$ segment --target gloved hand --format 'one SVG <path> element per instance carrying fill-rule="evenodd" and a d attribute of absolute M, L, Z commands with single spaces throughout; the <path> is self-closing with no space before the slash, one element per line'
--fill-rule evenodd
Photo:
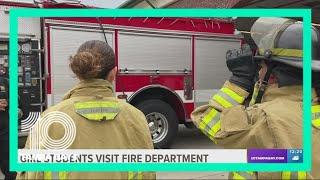
<path fill-rule="evenodd" d="M 249 92 L 253 89 L 254 83 L 254 79 L 257 72 L 258 64 L 253 60 L 253 56 L 250 48 L 248 49 L 235 49 L 227 51 L 226 56 L 226 61 L 228 69 L 232 72 L 232 75 L 229 80 L 230 82 L 235 84 L 241 87 L 245 90 Z"/>

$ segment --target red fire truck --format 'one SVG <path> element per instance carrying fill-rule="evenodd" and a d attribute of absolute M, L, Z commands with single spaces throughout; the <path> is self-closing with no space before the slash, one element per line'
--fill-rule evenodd
<path fill-rule="evenodd" d="M 227 50 L 241 47 L 241 37 L 234 35 L 235 29 L 231 20 L 202 18 L 136 18 L 132 17 L 120 18 L 24 18 L 19 21 L 19 94 L 25 105 L 25 112 L 21 124 L 33 124 L 43 110 L 48 107 L 60 102 L 62 97 L 77 81 L 69 68 L 69 57 L 75 53 L 80 44 L 88 40 L 106 40 L 115 51 L 118 73 L 115 84 L 115 92 L 118 98 L 123 99 L 141 110 L 146 116 L 155 146 L 159 148 L 168 148 L 177 134 L 179 124 L 191 125 L 190 114 L 196 107 L 206 103 L 214 92 L 221 86 L 229 74 L 225 65 L 225 54 Z M 1 25 L 0 36 L 0 68 L 6 68 L 8 64 L 8 19 L 9 9 L 13 7 L 48 8 L 82 8 L 81 4 L 56 3 L 49 1 L 44 1 L 40 4 L 32 4 L 14 3 L 7 1 L 0 1 L 0 21 Z M 27 128 L 23 128 L 20 131 L 22 136 Z"/>

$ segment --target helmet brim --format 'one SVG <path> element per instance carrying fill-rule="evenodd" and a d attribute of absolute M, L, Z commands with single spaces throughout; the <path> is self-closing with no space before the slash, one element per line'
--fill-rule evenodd
<path fill-rule="evenodd" d="M 295 57 L 284 57 L 274 56 L 270 59 L 273 61 L 279 62 L 291 66 L 303 69 L 303 64 L 301 58 Z M 312 62 L 312 71 L 320 72 L 320 60 L 317 60 L 313 59 Z M 255 56 L 255 59 L 259 61 L 260 60 L 265 60 L 267 59 L 263 56 Z"/>

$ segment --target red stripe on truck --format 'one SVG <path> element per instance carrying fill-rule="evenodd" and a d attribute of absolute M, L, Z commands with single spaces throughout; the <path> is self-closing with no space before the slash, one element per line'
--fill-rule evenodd
<path fill-rule="evenodd" d="M 116 82 L 116 92 L 133 92 L 138 90 L 146 86 L 155 84 L 162 85 L 169 88 L 173 90 L 183 90 L 184 86 L 184 75 L 135 75 L 129 74 L 131 75 L 117 75 Z"/>
<path fill-rule="evenodd" d="M 234 23 L 221 20 L 207 19 L 185 18 L 124 18 L 120 18 L 100 18 L 102 24 L 106 24 L 113 25 L 130 27 L 147 28 L 157 29 L 170 30 L 187 31 L 192 32 L 215 33 L 231 35 L 235 34 L 234 33 Z M 53 19 L 61 20 L 78 22 L 93 23 L 99 23 L 96 18 L 55 18 Z"/>
<path fill-rule="evenodd" d="M 194 103 L 184 103 L 184 105 L 186 113 L 186 119 L 190 119 L 190 116 L 192 112 L 194 109 Z"/>

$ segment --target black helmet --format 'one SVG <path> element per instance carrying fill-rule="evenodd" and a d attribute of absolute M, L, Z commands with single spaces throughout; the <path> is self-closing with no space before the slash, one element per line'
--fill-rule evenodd
<path fill-rule="evenodd" d="M 252 38 L 253 38 L 259 49 L 256 58 L 259 59 L 263 58 L 282 63 L 295 67 L 302 68 L 303 66 L 303 52 L 302 48 L 303 40 L 303 24 L 289 19 L 281 18 L 259 18 L 254 24 L 251 29 Z M 312 27 L 312 71 L 320 71 L 320 34 L 318 29 Z"/>

